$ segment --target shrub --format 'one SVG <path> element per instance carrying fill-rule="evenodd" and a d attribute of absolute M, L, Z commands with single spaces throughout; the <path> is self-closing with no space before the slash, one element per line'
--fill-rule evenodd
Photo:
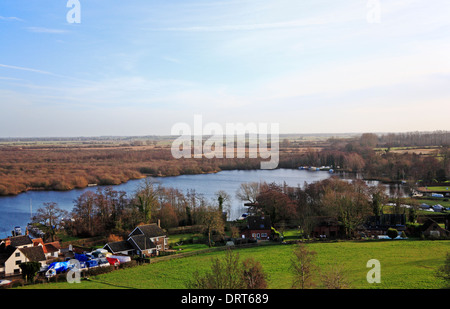
<path fill-rule="evenodd" d="M 187 284 L 187 288 L 202 289 L 263 289 L 267 287 L 267 276 L 262 269 L 261 264 L 253 259 L 247 259 L 241 263 L 239 256 L 239 253 L 233 253 L 229 248 L 223 260 L 219 260 L 218 258 L 212 260 L 211 271 L 201 276 L 196 270 L 191 279 Z"/>
<path fill-rule="evenodd" d="M 387 231 L 387 237 L 388 235 L 391 239 L 395 239 L 398 235 L 398 231 L 397 230 L 393 228 L 389 228 Z"/>
<path fill-rule="evenodd" d="M 94 276 L 111 272 L 115 268 L 112 266 L 108 266 L 106 267 L 98 267 L 89 269 L 86 273 L 86 275 Z"/>
<path fill-rule="evenodd" d="M 133 267 L 137 266 L 137 262 L 136 260 L 132 260 L 129 262 L 125 263 L 121 263 L 119 266 L 120 269 L 124 269 Z"/>
<path fill-rule="evenodd" d="M 445 263 L 436 271 L 436 277 L 440 278 L 446 281 L 450 288 L 450 252 L 447 252 Z"/>

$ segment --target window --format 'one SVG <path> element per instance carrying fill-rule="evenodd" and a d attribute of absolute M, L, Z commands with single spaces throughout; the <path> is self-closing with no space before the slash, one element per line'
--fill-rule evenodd
<path fill-rule="evenodd" d="M 18 260 L 14 263 L 17 265 L 21 264 L 22 263 L 21 260 Z"/>
<path fill-rule="evenodd" d="M 15 257 L 20 257 L 20 252 L 16 252 L 15 255 Z"/>
<path fill-rule="evenodd" d="M 261 237 L 267 237 L 267 233 L 261 233 Z"/>

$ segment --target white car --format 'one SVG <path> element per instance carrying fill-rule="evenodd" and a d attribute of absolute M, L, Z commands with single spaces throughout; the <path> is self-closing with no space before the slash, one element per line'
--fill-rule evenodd
<path fill-rule="evenodd" d="M 0 280 L 0 286 L 5 286 L 11 284 L 12 281 L 8 280 Z"/>

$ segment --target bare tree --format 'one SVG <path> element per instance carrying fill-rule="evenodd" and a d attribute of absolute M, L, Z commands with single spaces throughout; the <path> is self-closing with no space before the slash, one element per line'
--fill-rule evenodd
<path fill-rule="evenodd" d="M 42 224 L 50 235 L 52 241 L 54 241 L 54 237 L 56 233 L 56 231 L 60 226 L 63 219 L 68 216 L 68 212 L 59 208 L 58 204 L 53 202 L 49 202 L 42 204 L 44 205 L 43 209 L 42 207 L 37 210 L 37 214 L 33 218 L 33 222 Z"/>
<path fill-rule="evenodd" d="M 94 223 L 95 209 L 95 193 L 91 191 L 86 191 L 77 198 L 74 202 L 75 203 L 73 211 L 72 210 L 73 215 L 78 223 L 77 229 L 83 231 L 89 232 L 89 236 L 94 234 L 94 226 L 93 221 Z"/>
<path fill-rule="evenodd" d="M 212 244 L 212 237 L 213 231 L 220 235 L 223 235 L 225 226 L 223 221 L 222 214 L 216 208 L 212 207 L 206 207 L 204 211 L 202 211 L 199 217 L 199 223 L 202 227 L 203 231 L 208 235 L 208 244 L 211 248 Z"/>
<path fill-rule="evenodd" d="M 257 202 L 257 198 L 260 192 L 261 186 L 261 184 L 257 182 L 252 182 L 250 183 L 242 183 L 236 193 L 236 197 L 242 201 L 247 202 L 254 204 Z"/>
<path fill-rule="evenodd" d="M 243 268 L 243 274 L 242 272 L 244 282 L 247 289 L 267 289 L 267 275 L 265 274 L 259 261 L 255 261 L 252 257 L 247 259 L 242 262 Z"/>
<path fill-rule="evenodd" d="M 226 212 L 226 213 L 229 217 L 231 209 L 231 196 L 226 192 L 222 190 L 219 190 L 219 191 L 215 193 L 216 199 L 218 203 L 219 211 L 222 212 Z"/>
<path fill-rule="evenodd" d="M 260 263 L 251 258 L 240 262 L 239 252 L 234 254 L 232 250 L 228 249 L 223 259 L 216 258 L 212 260 L 211 271 L 201 275 L 196 271 L 193 275 L 191 280 L 187 284 L 187 288 L 202 289 L 263 289 L 267 288 L 267 276 L 264 272 Z"/>
<path fill-rule="evenodd" d="M 369 197 L 368 188 L 366 184 L 360 180 L 356 180 L 351 183 L 337 179 L 332 179 L 326 188 L 322 200 L 322 205 L 328 210 L 331 215 L 341 222 L 345 230 L 346 236 L 350 237 L 358 226 L 363 223 L 369 215 L 373 214 L 371 206 L 369 202 Z"/>
<path fill-rule="evenodd" d="M 144 223 L 150 223 L 153 211 L 155 210 L 158 204 L 158 190 L 155 183 L 146 179 L 144 183 L 139 188 L 135 195 L 135 205 L 138 209 Z"/>
<path fill-rule="evenodd" d="M 325 288 L 330 289 L 343 289 L 350 288 L 350 285 L 348 279 L 345 274 L 345 272 L 341 265 L 333 265 L 329 270 L 321 275 L 321 281 Z"/>
<path fill-rule="evenodd" d="M 317 270 L 317 266 L 313 263 L 315 259 L 316 252 L 308 249 L 304 244 L 300 244 L 295 247 L 294 252 L 294 256 L 291 261 L 291 268 L 294 274 L 293 287 L 303 289 L 311 288 L 315 286 L 314 279 L 315 271 Z"/>
<path fill-rule="evenodd" d="M 212 259 L 211 271 L 202 276 L 196 271 L 193 275 L 192 279 L 188 282 L 187 286 L 190 288 L 201 289 L 243 289 L 245 286 L 242 274 L 242 268 L 239 262 L 239 253 L 234 254 L 231 250 L 228 250 L 222 262 L 219 258 Z"/>

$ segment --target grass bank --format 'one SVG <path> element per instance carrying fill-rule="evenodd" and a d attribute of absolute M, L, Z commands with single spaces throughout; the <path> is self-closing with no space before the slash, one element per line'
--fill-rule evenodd
<path fill-rule="evenodd" d="M 439 289 L 445 287 L 445 282 L 434 276 L 436 269 L 444 263 L 446 253 L 450 251 L 450 241 L 430 241 L 409 240 L 405 241 L 380 241 L 316 243 L 307 244 L 309 248 L 317 252 L 316 264 L 324 271 L 334 265 L 341 265 L 345 271 L 352 288 L 359 289 L 369 289 L 373 288 L 388 289 Z M 85 280 L 78 284 L 64 282 L 34 285 L 25 288 L 62 289 L 103 289 L 120 288 L 143 289 L 182 289 L 195 271 L 203 272 L 209 270 L 212 258 L 224 256 L 225 251 L 208 253 L 125 269 L 115 271 Z M 293 255 L 294 245 L 277 245 L 238 249 L 241 259 L 252 257 L 261 263 L 265 272 L 269 275 L 269 289 L 290 289 L 292 281 L 292 275 L 290 269 L 290 261 Z M 371 269 L 366 267 L 366 262 L 371 259 L 378 259 L 381 264 L 381 284 L 369 284 L 366 279 L 367 272 Z"/>

